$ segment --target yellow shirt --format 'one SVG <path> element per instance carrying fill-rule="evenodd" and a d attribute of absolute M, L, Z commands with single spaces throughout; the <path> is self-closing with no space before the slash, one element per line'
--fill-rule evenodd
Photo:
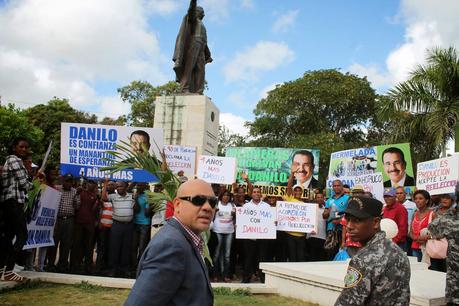
<path fill-rule="evenodd" d="M 292 196 L 284 196 L 283 199 L 284 201 L 291 202 L 300 202 L 305 203 L 300 200 L 299 200 Z M 302 237 L 306 236 L 306 233 L 300 232 L 286 232 L 289 234 L 296 237 Z"/>

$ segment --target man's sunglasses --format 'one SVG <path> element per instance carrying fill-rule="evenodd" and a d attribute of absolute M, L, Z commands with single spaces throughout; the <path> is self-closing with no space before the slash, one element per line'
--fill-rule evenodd
<path fill-rule="evenodd" d="M 214 196 L 207 196 L 201 195 L 197 195 L 193 197 L 188 196 L 186 197 L 179 197 L 179 199 L 191 202 L 193 205 L 198 206 L 203 206 L 207 201 L 211 207 L 214 208 L 215 208 L 218 202 L 218 198 Z"/>

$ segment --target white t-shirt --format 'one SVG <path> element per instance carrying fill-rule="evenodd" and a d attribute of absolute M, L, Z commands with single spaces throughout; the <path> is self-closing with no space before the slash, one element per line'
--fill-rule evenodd
<path fill-rule="evenodd" d="M 318 224 L 317 234 L 311 234 L 310 237 L 312 237 L 325 240 L 326 238 L 326 221 L 327 220 L 323 219 L 322 215 L 325 209 L 324 207 L 320 208 L 319 206 L 317 210 L 318 212 L 317 216 Z"/>
<path fill-rule="evenodd" d="M 235 207 L 232 203 L 228 203 L 225 205 L 220 202 L 218 204 L 218 210 L 215 215 L 215 218 L 213 224 L 213 231 L 216 233 L 227 234 L 234 233 L 234 225 L 233 221 L 234 219 L 232 212 Z"/>
<path fill-rule="evenodd" d="M 263 201 L 261 201 L 257 204 L 254 203 L 252 199 L 251 201 L 250 201 L 243 205 L 243 207 L 250 208 L 257 208 L 257 207 L 262 209 L 266 208 L 270 208 L 271 206 L 267 203 Z"/>

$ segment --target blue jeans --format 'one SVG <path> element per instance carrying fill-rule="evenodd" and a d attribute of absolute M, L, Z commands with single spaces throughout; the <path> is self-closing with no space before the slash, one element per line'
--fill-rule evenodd
<path fill-rule="evenodd" d="M 217 273 L 226 277 L 230 277 L 230 263 L 231 247 L 233 236 L 232 232 L 231 234 L 216 233 L 218 239 L 218 243 L 215 250 L 215 254 L 213 260 Z"/>
<path fill-rule="evenodd" d="M 412 249 L 412 255 L 416 257 L 417 257 L 418 262 L 421 262 L 422 260 L 422 253 L 421 249 Z"/>
<path fill-rule="evenodd" d="M 151 225 L 149 224 L 145 225 L 141 224 L 135 224 L 134 228 L 132 244 L 131 264 L 131 268 L 136 268 L 139 261 L 142 255 L 150 240 L 151 232 Z"/>

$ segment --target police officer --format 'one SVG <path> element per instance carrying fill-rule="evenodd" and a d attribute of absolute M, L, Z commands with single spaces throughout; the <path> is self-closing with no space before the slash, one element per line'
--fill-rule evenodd
<path fill-rule="evenodd" d="M 360 242 L 363 246 L 351 260 L 344 280 L 345 286 L 335 304 L 344 306 L 355 305 L 409 305 L 410 297 L 410 268 L 409 261 L 405 253 L 395 244 L 385 237 L 385 232 L 381 231 L 380 226 L 382 203 L 376 199 L 360 197 L 350 197 L 345 214 L 347 222 L 347 231 L 353 241 Z"/>
<path fill-rule="evenodd" d="M 428 229 L 432 237 L 438 239 L 446 237 L 448 241 L 447 262 L 446 287 L 446 297 L 447 305 L 459 305 L 459 216 L 458 212 L 450 211 L 443 216 L 432 221 L 429 226 Z"/>

